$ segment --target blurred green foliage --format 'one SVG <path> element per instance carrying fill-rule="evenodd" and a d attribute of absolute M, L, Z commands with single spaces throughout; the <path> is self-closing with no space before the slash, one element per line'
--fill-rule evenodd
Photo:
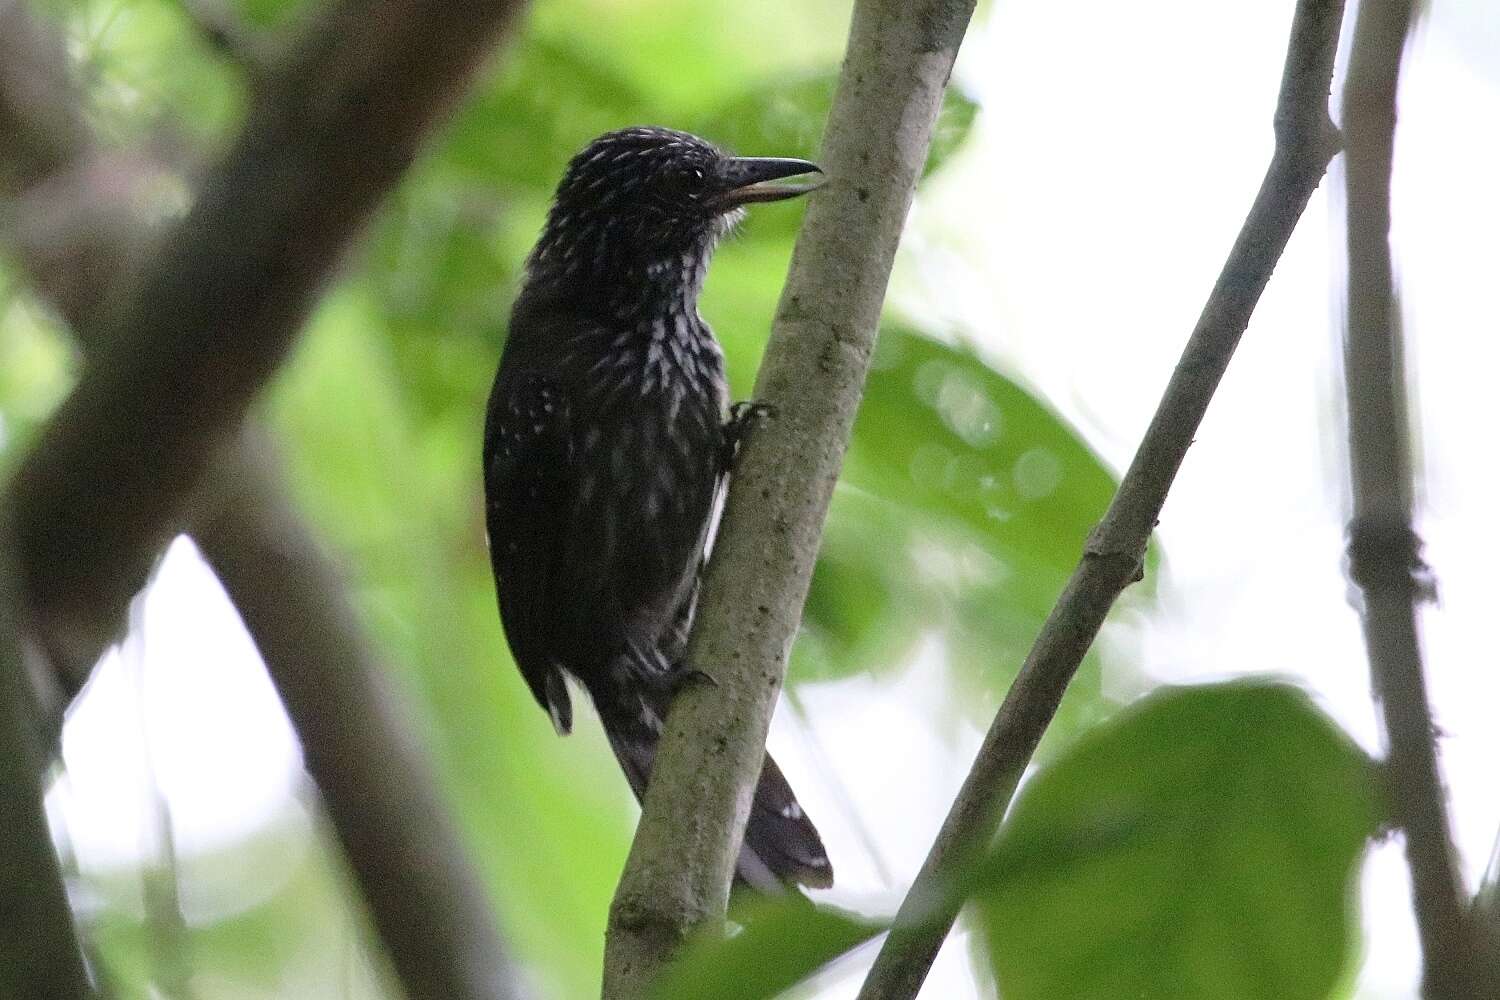
<path fill-rule="evenodd" d="M 51 314 L 25 293 L 4 261 L 0 261 L 0 477 L 10 472 L 44 421 L 70 388 L 73 363 L 71 348 Z"/>
<path fill-rule="evenodd" d="M 796 655 L 811 677 L 828 677 L 855 670 L 893 670 L 905 664 L 922 637 L 942 634 L 964 697 L 972 722 L 983 727 L 1073 568 L 1085 535 L 1113 495 L 1114 480 L 1097 458 L 1055 414 L 1021 386 L 990 369 L 969 350 L 935 341 L 907 327 L 890 323 L 881 335 L 810 595 L 806 617 L 808 640 Z M 1097 684 L 1097 661 L 1091 658 L 1084 671 L 1085 687 Z"/>
<path fill-rule="evenodd" d="M 293 813 L 224 851 L 180 857 L 175 871 L 147 872 L 148 877 L 175 878 L 181 887 L 185 925 L 178 940 L 164 941 L 161 927 L 142 909 L 140 875 L 128 870 L 90 880 L 100 914 L 86 925 L 94 949 L 104 960 L 104 980 L 114 999 L 196 996 L 226 1000 L 335 996 L 343 1000 L 377 1000 L 394 994 L 384 967 L 368 960 L 363 928 L 349 913 L 350 885 L 339 864 L 322 849 L 303 815 Z M 164 982 L 163 964 L 185 964 L 187 973 L 176 983 Z M 164 947 L 174 948 L 179 954 L 162 957 Z"/>
<path fill-rule="evenodd" d="M 519 267 L 566 160 L 599 131 L 648 121 L 693 129 L 746 155 L 814 155 L 843 44 L 848 4 L 831 0 L 772 0 L 741 6 L 684 0 L 562 0 L 542 5 L 390 199 L 315 314 L 296 353 L 264 402 L 262 415 L 278 432 L 298 500 L 346 566 L 358 602 L 427 739 L 513 946 L 545 996 L 596 995 L 608 902 L 629 841 L 634 806 L 603 740 L 588 721 L 560 741 L 510 665 L 494 608 L 483 530 L 478 459 L 481 417 Z M 1323 720 L 1285 690 L 1225 688 L 1170 696 L 1089 737 L 1027 788 L 983 896 L 983 911 L 1006 996 L 1092 996 L 1090 983 L 1133 983 L 1160 997 L 1320 997 L 1349 950 L 1348 871 L 1371 822 L 1363 765 Z M 909 668 L 920 641 L 939 640 L 956 717 L 985 726 L 1113 490 L 1113 474 L 1042 398 L 912 317 L 891 317 L 884 330 L 792 662 L 793 687 L 873 674 L 884 681 Z M 146 146 L 189 174 L 225 146 L 244 108 L 244 82 L 198 35 L 176 0 L 49 0 L 43 5 L 66 30 L 92 121 L 108 142 Z M 304 842 L 266 900 L 190 928 L 195 996 L 378 996 L 380 976 L 344 974 L 326 956 L 363 954 L 363 931 L 327 837 Z M 875 924 L 798 906 L 690 959 L 675 995 L 771 996 L 876 931 Z M 749 395 L 802 207 L 763 205 L 719 252 L 702 308 L 723 341 L 737 397 Z M 0 269 L 0 472 L 8 470 L 75 377 L 77 359 L 55 320 Z M 122 998 L 153 995 L 150 921 L 111 882 L 86 926 Z M 928 172 L 960 152 L 980 109 L 956 91 L 945 105 Z M 1090 655 L 1053 732 L 1064 740 L 1100 708 L 1097 655 Z M 249 0 L 241 8 L 250 23 L 279 36 L 295 26 L 311 4 Z M 260 838 L 182 870 L 187 881 L 208 870 L 259 872 Z M 1132 939 L 1183 943 L 1173 965 Z M 932 723 L 944 739 L 960 735 L 947 718 Z M 1130 599 L 1150 599 L 1150 578 Z"/>
<path fill-rule="evenodd" d="M 654 996 L 664 1000 L 711 995 L 716 1000 L 770 1000 L 800 983 L 832 961 L 867 942 L 885 929 L 887 923 L 828 908 L 812 906 L 802 899 L 741 899 L 730 916 L 736 927 L 728 938 L 709 933 L 691 942 L 657 986 Z"/>
<path fill-rule="evenodd" d="M 1358 859 L 1379 824 L 1372 763 L 1301 691 L 1285 685 L 1255 682 L 1166 690 L 1122 713 L 1045 767 L 1023 790 L 1001 837 L 979 898 L 993 965 L 1006 1000 L 1113 1000 L 1120 997 L 1314 1000 L 1331 994 L 1356 943 L 1352 918 Z"/>

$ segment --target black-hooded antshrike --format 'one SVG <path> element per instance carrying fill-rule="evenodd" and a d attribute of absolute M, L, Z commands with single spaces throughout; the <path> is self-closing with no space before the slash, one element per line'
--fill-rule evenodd
<path fill-rule="evenodd" d="M 645 791 L 668 702 L 681 681 L 698 673 L 683 658 L 716 498 L 723 488 L 739 435 L 755 407 L 728 408 L 722 351 L 696 308 L 711 252 L 749 203 L 794 197 L 812 186 L 782 181 L 820 172 L 803 159 L 734 158 L 695 136 L 662 128 L 640 127 L 605 134 L 587 146 L 566 168 L 543 231 L 529 258 L 487 410 L 483 447 L 489 543 L 504 631 L 522 676 L 561 734 L 572 728 L 568 674 L 589 693 L 618 761 L 638 798 Z M 755 888 L 778 892 L 789 884 L 828 887 L 833 874 L 820 838 L 773 760 L 767 756 L 756 791 L 736 875 Z"/>

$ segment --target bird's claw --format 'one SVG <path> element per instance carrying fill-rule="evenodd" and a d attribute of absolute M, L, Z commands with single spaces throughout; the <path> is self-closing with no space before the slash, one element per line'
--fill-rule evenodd
<path fill-rule="evenodd" d="M 777 411 L 774 405 L 757 401 L 741 401 L 732 405 L 729 410 L 729 416 L 724 426 L 723 466 L 726 470 L 731 466 L 745 437 L 754 421 L 775 418 Z"/>
<path fill-rule="evenodd" d="M 701 670 L 679 665 L 671 670 L 663 679 L 665 688 L 674 695 L 687 686 L 693 684 L 700 684 L 712 687 L 718 687 L 717 681 L 709 674 Z"/>
<path fill-rule="evenodd" d="M 740 401 L 731 406 L 729 412 L 729 425 L 742 427 L 748 424 L 750 420 L 764 418 L 771 418 L 775 416 L 777 411 L 773 404 L 757 401 Z"/>

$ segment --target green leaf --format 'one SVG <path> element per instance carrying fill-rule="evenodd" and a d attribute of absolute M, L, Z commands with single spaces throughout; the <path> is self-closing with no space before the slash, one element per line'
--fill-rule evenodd
<path fill-rule="evenodd" d="M 1085 536 L 1107 505 L 1114 488 L 1113 476 L 1070 426 L 1024 387 L 989 367 L 972 352 L 897 326 L 881 331 L 844 476 L 845 481 L 878 495 L 901 499 L 926 514 L 955 519 L 1014 572 L 1068 572 L 1076 562 Z"/>
<path fill-rule="evenodd" d="M 815 907 L 803 899 L 760 902 L 734 915 L 744 923 L 731 937 L 705 936 L 690 944 L 657 986 L 654 995 L 659 998 L 712 997 L 716 1000 L 761 1000 L 779 995 L 815 973 L 824 966 L 885 930 L 887 923 L 873 921 L 831 909 Z"/>
<path fill-rule="evenodd" d="M 1164 691 L 1133 707 L 1062 754 L 1026 785 L 1005 826 L 984 885 L 976 897 L 997 980 L 1006 1000 L 1116 1000 L 1124 996 L 1157 1000 L 1313 1000 L 1324 997 L 1339 980 L 1357 939 L 1354 892 L 1361 851 L 1378 824 L 1373 764 L 1300 690 L 1280 683 L 1241 682 Z"/>
<path fill-rule="evenodd" d="M 1076 431 L 1024 387 L 991 368 L 971 352 L 892 324 L 882 331 L 839 488 L 835 495 L 806 609 L 804 639 L 794 652 L 794 680 L 821 679 L 869 669 L 904 667 L 918 639 L 937 635 L 955 666 L 955 707 L 985 725 L 1080 556 L 1085 538 L 1105 509 L 1114 490 L 1114 478 Z M 1075 685 L 1081 695 L 1097 688 L 1097 661 L 1091 656 Z M 1149 593 L 1149 581 L 1131 596 Z M 1076 698 L 1064 703 L 1070 716 Z"/>

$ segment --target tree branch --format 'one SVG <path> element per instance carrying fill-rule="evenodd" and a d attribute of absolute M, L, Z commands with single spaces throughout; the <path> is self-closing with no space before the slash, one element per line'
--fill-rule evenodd
<path fill-rule="evenodd" d="M 1120 592 L 1139 577 L 1146 547 L 1170 487 L 1274 267 L 1337 148 L 1337 135 L 1328 117 L 1327 102 L 1343 7 L 1341 0 L 1299 0 L 1294 19 L 1275 117 L 1276 147 L 1262 185 L 1178 363 L 1150 425 L 1106 513 L 1086 544 L 1084 554 L 1023 664 L 860 992 L 861 1000 L 914 998 L 966 898 L 964 883 L 988 847 L 1020 779 L 1073 676 Z"/>
<path fill-rule="evenodd" d="M 519 995 L 518 980 L 501 947 L 487 895 L 437 793 L 434 776 L 406 721 L 391 703 L 380 666 L 368 650 L 337 573 L 286 502 L 274 472 L 254 442 L 235 439 L 224 448 L 208 475 L 200 544 L 244 617 L 298 732 L 306 759 L 383 943 L 409 998 L 476 1000 Z M 64 122 L 60 131 L 37 128 L 49 141 L 26 175 L 34 186 L 20 193 L 14 227 L 23 266 L 36 286 L 51 298 L 87 348 L 99 349 L 109 290 L 126 280 L 127 263 L 151 240 L 141 219 L 120 208 L 119 186 L 128 185 L 137 171 L 120 172 L 117 157 L 97 157 L 63 79 L 50 89 L 32 89 L 22 119 L 0 117 L 0 175 L 23 146 L 6 140 L 36 112 L 43 122 Z M 25 80 L 28 66 L 63 66 L 66 60 L 56 40 L 42 34 L 19 5 L 0 0 L 0 71 L 11 67 Z M 19 105 L 6 75 L 0 75 L 0 109 Z M 110 630 L 113 609 L 97 608 L 97 631 Z"/>
<path fill-rule="evenodd" d="M 0 60 L 0 134 L 7 139 L 0 162 L 0 190 L 22 191 L 57 173 L 61 166 L 87 153 L 90 139 L 85 122 L 68 103 L 59 101 L 57 96 L 69 92 L 66 60 L 43 60 L 35 57 L 38 52 L 61 55 L 61 48 L 43 30 L 19 0 L 0 0 Z"/>
<path fill-rule="evenodd" d="M 43 807 L 43 757 L 34 741 L 36 711 L 22 661 L 15 586 L 9 558 L 8 526 L 0 522 L 0 815 L 5 818 L 0 824 L 0 995 L 17 1000 L 82 1000 L 93 997 Z"/>
<path fill-rule="evenodd" d="M 484 885 L 467 862 L 467 853 L 412 728 L 390 695 L 384 673 L 363 638 L 341 580 L 287 502 L 260 445 L 223 453 L 212 479 L 223 492 L 220 510 L 199 523 L 197 538 L 251 632 L 301 738 L 307 766 L 322 793 L 334 829 L 353 868 L 377 930 L 391 956 L 410 1000 L 437 1000 L 518 997 L 520 978 L 502 948 Z"/>
<path fill-rule="evenodd" d="M 1402 342 L 1392 280 L 1390 245 L 1390 181 L 1396 119 L 1396 93 L 1402 52 L 1410 27 L 1413 5 L 1407 0 L 1360 3 L 1344 94 L 1346 133 L 1348 308 L 1344 355 L 1353 509 L 1349 530 L 1350 573 L 1363 595 L 1363 623 L 1375 694 L 1383 711 L 1391 803 L 1406 840 L 1418 928 L 1424 955 L 1424 997 L 1477 997 L 1479 964 L 1448 823 L 1419 646 L 1416 603 L 1432 594 L 1412 521 L 1413 507 Z"/>
<path fill-rule="evenodd" d="M 721 528 L 704 583 L 688 661 L 716 678 L 717 686 L 686 689 L 674 702 L 657 756 L 640 823 L 609 919 L 604 984 L 606 997 L 640 997 L 690 929 L 721 918 L 754 787 L 763 763 L 766 733 L 809 584 L 823 523 L 863 389 L 889 272 L 952 65 L 972 12 L 972 0 L 861 0 L 855 4 L 848 46 L 826 131 L 821 161 L 830 181 L 810 202 L 757 383 L 756 397 L 776 408 L 770 428 L 748 440 L 733 475 Z"/>
<path fill-rule="evenodd" d="M 519 12 L 520 0 L 477 5 L 406 0 L 341 0 L 307 33 L 259 96 L 238 142 L 205 181 L 192 210 L 173 227 L 122 308 L 108 317 L 100 352 L 19 471 L 13 490 L 20 572 L 31 611 L 54 663 L 90 665 L 113 634 L 119 613 L 143 579 L 152 558 L 183 518 L 191 494 L 217 445 L 233 431 L 251 400 L 287 352 L 320 287 L 373 208 L 416 154 L 421 141 Z M 101 623 L 100 608 L 117 612 Z"/>

